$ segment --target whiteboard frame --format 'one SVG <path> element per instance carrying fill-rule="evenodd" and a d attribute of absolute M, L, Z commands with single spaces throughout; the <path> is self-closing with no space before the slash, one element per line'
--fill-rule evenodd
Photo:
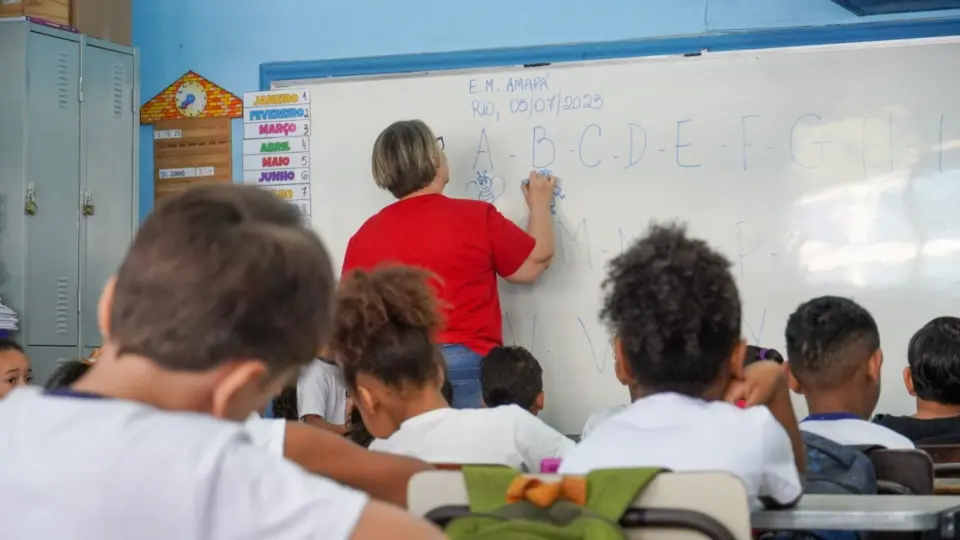
<path fill-rule="evenodd" d="M 738 31 L 711 32 L 690 36 L 478 50 L 286 62 L 268 62 L 260 65 L 259 76 L 260 90 L 271 90 L 276 83 L 344 77 L 379 76 L 502 67 L 537 67 L 548 64 L 660 56 L 698 55 L 704 52 L 738 51 L 811 46 L 879 42 L 896 40 L 960 36 L 960 17 L 938 18 L 849 24 L 817 27 L 800 27 Z"/>

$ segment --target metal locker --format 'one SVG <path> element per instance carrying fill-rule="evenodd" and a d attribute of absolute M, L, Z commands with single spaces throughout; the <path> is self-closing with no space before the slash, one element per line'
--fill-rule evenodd
<path fill-rule="evenodd" d="M 25 345 L 78 346 L 79 225 L 80 155 L 80 113 L 79 94 L 80 72 L 80 51 L 78 42 L 32 31 L 27 39 L 27 119 L 26 192 L 35 196 L 36 214 L 26 218 L 26 268 Z"/>
<path fill-rule="evenodd" d="M 26 47 L 27 25 L 13 25 L 0 26 L 0 75 L 0 94 L 2 101 L 0 108 L 0 299 L 22 316 L 25 303 L 23 287 L 25 257 L 24 244 L 24 164 L 23 158 L 25 150 L 23 112 L 26 106 L 26 81 L 24 75 L 26 68 Z"/>
<path fill-rule="evenodd" d="M 49 380 L 50 376 L 53 372 L 60 364 L 79 359 L 79 352 L 77 348 L 73 347 L 56 347 L 32 346 L 27 349 L 27 353 L 30 359 L 33 375 L 34 384 L 43 385 Z"/>
<path fill-rule="evenodd" d="M 80 322 L 81 342 L 84 347 L 101 346 L 101 336 L 97 323 L 97 307 L 100 295 L 108 279 L 115 273 L 132 238 L 136 210 L 133 200 L 135 166 L 134 153 L 134 91 L 135 77 L 133 55 L 109 49 L 109 45 L 100 46 L 88 44 L 83 47 L 82 64 L 83 74 L 81 112 L 81 151 L 82 173 L 80 201 L 81 207 L 81 278 Z"/>

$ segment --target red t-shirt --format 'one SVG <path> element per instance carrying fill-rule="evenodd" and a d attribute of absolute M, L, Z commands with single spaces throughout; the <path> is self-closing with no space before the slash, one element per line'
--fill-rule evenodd
<path fill-rule="evenodd" d="M 508 220 L 492 204 L 474 200 L 449 198 L 438 194 L 413 197 L 391 204 L 366 221 L 348 243 L 341 276 L 356 268 L 369 270 L 382 263 L 395 263 L 426 268 L 440 279 L 431 281 L 441 299 L 446 305 L 446 327 L 437 338 L 442 344 L 460 344 L 482 355 L 502 343 L 502 320 L 496 276 L 509 276 L 517 271 L 535 247 L 535 240 L 520 228 Z"/>

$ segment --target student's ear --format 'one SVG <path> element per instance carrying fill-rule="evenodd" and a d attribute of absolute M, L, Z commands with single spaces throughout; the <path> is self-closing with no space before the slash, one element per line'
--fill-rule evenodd
<path fill-rule="evenodd" d="M 747 345 L 745 340 L 740 339 L 734 347 L 728 360 L 730 372 L 733 378 L 738 379 L 743 379 L 744 375 L 744 366 L 746 355 Z"/>
<path fill-rule="evenodd" d="M 880 381 L 882 370 L 883 356 L 882 349 L 878 349 L 871 357 L 868 362 L 868 373 L 871 379 L 875 381 Z"/>
<path fill-rule="evenodd" d="M 116 283 L 116 276 L 111 276 L 105 286 L 98 303 L 98 312 L 97 310 L 98 325 L 104 340 L 109 339 L 110 329 L 110 315 L 112 308 Z"/>
<path fill-rule="evenodd" d="M 910 396 L 915 397 L 917 396 L 911 370 L 909 366 L 904 368 L 903 373 L 903 377 L 904 383 L 906 390 Z"/>
<path fill-rule="evenodd" d="M 355 402 L 362 410 L 369 411 L 374 411 L 379 406 L 379 402 L 372 391 L 368 388 L 364 386 L 358 386 L 356 393 Z"/>
<path fill-rule="evenodd" d="M 790 390 L 799 395 L 803 395 L 804 392 L 802 386 L 799 381 L 792 372 L 791 365 L 789 361 L 788 361 L 783 364 L 787 374 L 787 380 Z"/>
<path fill-rule="evenodd" d="M 243 421 L 254 411 L 263 405 L 264 396 L 271 397 L 279 393 L 286 381 L 286 376 L 277 381 L 270 381 L 267 365 L 262 361 L 250 359 L 243 359 L 227 363 L 217 370 L 217 382 L 213 391 L 212 402 L 212 413 L 215 417 L 239 421 Z"/>
<path fill-rule="evenodd" d="M 536 414 L 543 410 L 545 405 L 545 394 L 542 390 L 535 400 L 534 405 L 535 414 Z"/>
<path fill-rule="evenodd" d="M 614 361 L 615 373 L 619 381 L 625 386 L 630 386 L 634 384 L 635 380 L 635 376 L 623 351 L 622 341 L 619 337 L 615 337 L 613 345 L 614 353 Z"/>

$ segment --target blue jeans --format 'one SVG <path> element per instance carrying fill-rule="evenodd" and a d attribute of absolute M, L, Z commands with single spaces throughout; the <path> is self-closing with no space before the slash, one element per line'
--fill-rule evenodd
<path fill-rule="evenodd" d="M 479 377 L 481 356 L 464 346 L 455 344 L 442 344 L 440 349 L 447 363 L 448 378 L 453 388 L 453 407 L 459 409 L 482 408 L 482 392 Z"/>

